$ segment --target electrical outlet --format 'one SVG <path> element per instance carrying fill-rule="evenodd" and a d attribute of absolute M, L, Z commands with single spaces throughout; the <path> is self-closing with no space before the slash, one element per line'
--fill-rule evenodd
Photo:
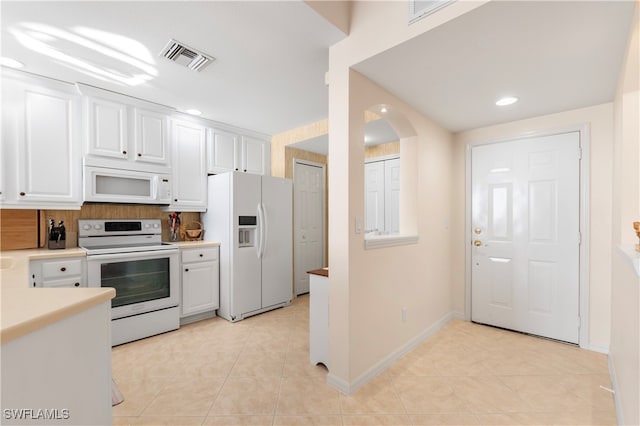
<path fill-rule="evenodd" d="M 401 314 L 402 322 L 406 322 L 408 318 L 408 308 L 404 307 L 403 307 L 401 311 Z"/>

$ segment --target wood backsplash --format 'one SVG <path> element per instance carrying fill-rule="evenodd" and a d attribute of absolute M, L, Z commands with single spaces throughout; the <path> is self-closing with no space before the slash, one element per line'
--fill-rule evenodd
<path fill-rule="evenodd" d="M 64 221 L 67 233 L 67 247 L 77 247 L 78 219 L 160 219 L 162 226 L 162 237 L 164 241 L 169 241 L 169 233 L 167 219 L 170 212 L 164 211 L 158 206 L 115 204 L 84 204 L 80 210 L 40 210 L 40 236 L 32 243 L 32 247 L 19 247 L 23 248 L 46 247 L 47 231 L 49 219 L 53 218 L 57 224 L 60 220 Z M 182 223 L 188 223 L 194 221 L 200 221 L 200 212 L 181 212 Z M 33 213 L 28 220 L 38 227 L 38 210 L 26 210 Z M 5 246 L 5 232 L 3 227 L 2 234 L 2 250 L 9 250 Z M 9 246 L 16 237 L 11 237 L 7 241 Z M 3 218 L 5 213 L 13 210 L 2 209 Z"/>
<path fill-rule="evenodd" d="M 0 250 L 12 250 L 34 248 L 38 247 L 38 210 L 6 209 L 0 210 Z"/>

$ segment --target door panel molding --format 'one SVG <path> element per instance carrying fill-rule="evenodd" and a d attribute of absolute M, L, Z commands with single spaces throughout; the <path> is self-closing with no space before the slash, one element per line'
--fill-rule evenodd
<path fill-rule="evenodd" d="M 472 261 L 472 241 L 469 237 L 473 233 L 472 220 L 472 196 L 471 155 L 472 147 L 476 146 L 550 136 L 571 132 L 579 132 L 580 138 L 580 151 L 576 154 L 580 156 L 579 176 L 579 229 L 580 233 L 579 260 L 579 316 L 576 320 L 579 324 L 579 346 L 586 349 L 601 351 L 603 350 L 591 346 L 589 338 L 589 320 L 590 316 L 589 305 L 589 250 L 590 233 L 589 228 L 590 182 L 590 126 L 588 122 L 581 125 L 559 127 L 540 131 L 517 134 L 497 139 L 475 141 L 466 144 L 465 149 L 465 245 L 465 320 L 471 321 L 471 283 Z"/>

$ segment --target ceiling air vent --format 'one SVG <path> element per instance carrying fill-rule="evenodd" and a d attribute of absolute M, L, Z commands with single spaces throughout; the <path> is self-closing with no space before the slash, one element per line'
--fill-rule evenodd
<path fill-rule="evenodd" d="M 210 63 L 216 59 L 211 56 L 187 46 L 171 38 L 170 40 L 160 53 L 160 55 L 166 58 L 189 68 L 196 71 L 200 71 Z"/>
<path fill-rule="evenodd" d="M 456 0 L 408 0 L 409 6 L 409 24 L 413 23 L 421 19 L 454 2 Z"/>

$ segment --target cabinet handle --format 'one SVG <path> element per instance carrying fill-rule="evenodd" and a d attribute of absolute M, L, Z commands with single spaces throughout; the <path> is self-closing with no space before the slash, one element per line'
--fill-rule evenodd
<path fill-rule="evenodd" d="M 246 168 L 245 170 L 244 168 L 244 172 L 247 172 Z"/>
<path fill-rule="evenodd" d="M 24 192 L 20 192 L 19 194 L 20 196 L 24 196 L 27 194 Z"/>
<path fill-rule="evenodd" d="M 174 202 L 178 202 L 178 199 L 174 199 Z"/>
<path fill-rule="evenodd" d="M 199 257 L 203 257 L 203 256 L 202 252 L 200 255 L 199 253 Z"/>
<path fill-rule="evenodd" d="M 61 272 L 65 272 L 66 271 L 66 267 L 61 267 L 60 270 Z"/>
<path fill-rule="evenodd" d="M 74 285 L 75 287 L 79 287 L 80 285 L 80 284 L 76 282 Z"/>
<path fill-rule="evenodd" d="M 239 169 L 240 168 L 235 168 L 235 171 L 238 171 Z"/>
<path fill-rule="evenodd" d="M 190 270 L 187 268 L 185 268 L 185 272 L 188 272 Z"/>
<path fill-rule="evenodd" d="M 142 157 L 142 154 L 140 153 L 137 154 L 138 157 Z"/>
<path fill-rule="evenodd" d="M 122 152 L 123 155 L 126 155 L 127 153 L 126 149 L 125 151 L 124 149 Z"/>

